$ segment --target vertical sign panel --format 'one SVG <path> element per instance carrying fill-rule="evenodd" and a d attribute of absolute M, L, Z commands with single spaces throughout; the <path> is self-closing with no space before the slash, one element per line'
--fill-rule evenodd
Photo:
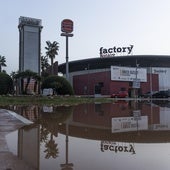
<path fill-rule="evenodd" d="M 64 19 L 61 24 L 61 31 L 67 33 L 71 33 L 73 30 L 73 21 L 69 19 Z"/>

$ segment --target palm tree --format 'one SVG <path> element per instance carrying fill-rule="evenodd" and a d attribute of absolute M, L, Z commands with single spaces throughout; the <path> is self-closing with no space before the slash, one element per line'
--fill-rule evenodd
<path fill-rule="evenodd" d="M 18 94 L 17 93 L 17 89 L 18 91 L 17 86 L 18 88 L 17 83 L 17 79 L 15 77 L 17 73 L 18 72 L 12 71 L 10 74 L 11 77 L 13 81 L 14 89 L 14 93 Z"/>
<path fill-rule="evenodd" d="M 52 76 L 54 73 L 53 62 L 56 54 L 57 56 L 58 54 L 59 46 L 58 45 L 59 43 L 55 41 L 52 43 L 50 41 L 46 41 L 47 47 L 44 48 L 48 51 L 46 51 L 46 56 L 50 58 L 51 62 L 51 72 Z"/>
<path fill-rule="evenodd" d="M 19 79 L 21 79 L 21 93 L 26 94 L 27 94 L 27 89 L 29 85 L 31 79 L 34 79 L 35 80 L 34 85 L 34 91 L 35 93 L 36 89 L 37 82 L 40 82 L 41 78 L 38 74 L 39 73 L 34 72 L 30 70 L 25 70 L 27 71 L 20 72 L 14 76 L 14 78 Z M 24 84 L 23 82 L 26 77 L 27 82 L 26 83 L 25 87 L 24 89 Z"/>
<path fill-rule="evenodd" d="M 6 67 L 6 60 L 5 56 L 1 56 L 0 54 L 0 72 L 2 72 L 2 66 Z"/>
<path fill-rule="evenodd" d="M 14 78 L 17 73 L 14 71 L 13 70 L 10 74 L 11 77 L 14 81 Z"/>
<path fill-rule="evenodd" d="M 41 69 L 43 73 L 45 70 L 46 69 L 49 67 L 48 58 L 47 56 L 41 56 Z"/>

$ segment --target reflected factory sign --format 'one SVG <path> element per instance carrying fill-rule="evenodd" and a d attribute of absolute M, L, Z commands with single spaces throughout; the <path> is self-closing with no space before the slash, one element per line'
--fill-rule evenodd
<path fill-rule="evenodd" d="M 126 117 L 112 118 L 112 133 L 123 132 L 135 131 L 142 130 L 147 130 L 148 128 L 148 116 L 140 116 L 140 119 L 138 119 L 135 117 Z"/>
<path fill-rule="evenodd" d="M 106 141 L 101 141 L 101 151 L 103 152 L 107 151 L 111 151 L 116 153 L 125 152 L 133 154 L 135 154 L 135 150 L 133 144 L 128 143 L 128 144 L 118 142 Z"/>

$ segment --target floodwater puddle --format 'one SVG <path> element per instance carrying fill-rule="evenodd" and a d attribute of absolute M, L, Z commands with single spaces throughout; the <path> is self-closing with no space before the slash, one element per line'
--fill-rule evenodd
<path fill-rule="evenodd" d="M 48 169 L 53 170 L 81 170 L 101 170 L 105 169 L 110 170 L 129 170 L 133 169 L 144 170 L 170 170 L 170 106 L 168 101 L 158 102 L 120 101 L 113 103 L 104 103 L 82 104 L 75 106 L 55 106 L 45 106 L 41 107 L 35 106 L 11 106 L 8 109 L 13 111 L 34 123 L 25 126 L 7 135 L 6 138 L 8 146 L 11 152 L 28 163 L 32 167 L 38 170 L 44 170 Z"/>

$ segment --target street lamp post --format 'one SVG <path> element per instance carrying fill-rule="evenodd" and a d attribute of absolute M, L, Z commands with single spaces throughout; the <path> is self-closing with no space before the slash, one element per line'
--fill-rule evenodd
<path fill-rule="evenodd" d="M 68 66 L 69 61 L 68 50 L 68 37 L 72 37 L 73 35 L 74 34 L 61 33 L 61 36 L 65 36 L 66 38 L 66 78 L 69 82 L 69 64 Z"/>
<path fill-rule="evenodd" d="M 140 81 L 138 81 L 138 70 L 139 64 L 137 62 L 137 58 L 136 60 L 136 64 L 135 77 L 133 83 L 133 93 L 135 94 L 133 94 L 136 99 L 137 97 L 137 89 L 140 88 Z"/>
<path fill-rule="evenodd" d="M 139 63 L 138 65 L 137 60 L 136 58 L 136 99 L 138 94 L 137 91 L 139 87 L 138 88 L 139 84 L 138 77 L 137 78 L 138 72 Z"/>
<path fill-rule="evenodd" d="M 150 88 L 151 100 L 152 98 L 152 90 L 153 92 L 152 87 L 152 67 L 150 65 Z"/>

